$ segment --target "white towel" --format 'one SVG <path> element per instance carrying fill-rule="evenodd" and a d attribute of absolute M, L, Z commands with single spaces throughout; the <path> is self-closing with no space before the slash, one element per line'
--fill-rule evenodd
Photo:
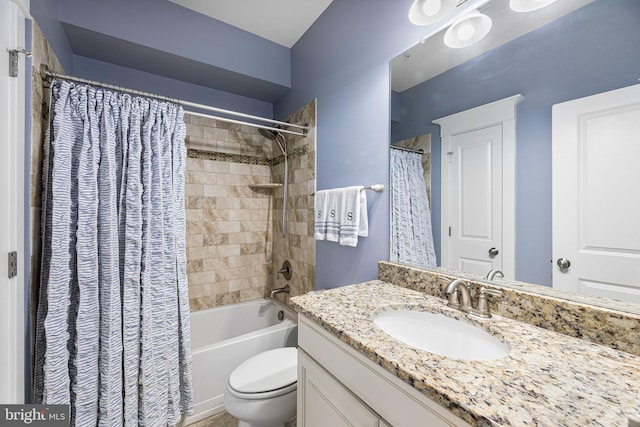
<path fill-rule="evenodd" d="M 334 242 L 339 242 L 339 222 L 337 216 L 339 201 L 339 193 L 335 190 L 322 190 L 316 192 L 314 200 L 315 206 L 315 213 L 314 236 L 316 240 L 328 240 Z"/>
<path fill-rule="evenodd" d="M 356 247 L 359 237 L 366 237 L 368 233 L 367 203 L 366 194 L 362 186 L 353 186 L 351 187 L 317 191 L 315 197 L 315 219 L 314 236 L 316 240 L 326 240 L 334 242 L 338 242 L 342 245 Z"/>

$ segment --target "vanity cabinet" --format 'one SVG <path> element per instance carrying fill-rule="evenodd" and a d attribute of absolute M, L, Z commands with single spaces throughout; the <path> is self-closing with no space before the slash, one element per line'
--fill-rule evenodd
<path fill-rule="evenodd" d="M 355 396 L 303 351 L 298 351 L 298 404 L 297 425 L 307 427 L 345 427 L 355 425 L 365 427 L 383 427 L 387 426 L 376 413 Z"/>
<path fill-rule="evenodd" d="M 297 422 L 300 427 L 334 426 L 413 427 L 418 425 L 432 427 L 470 427 L 470 425 L 395 376 L 385 370 L 302 315 L 299 315 L 298 344 L 298 407 Z"/>

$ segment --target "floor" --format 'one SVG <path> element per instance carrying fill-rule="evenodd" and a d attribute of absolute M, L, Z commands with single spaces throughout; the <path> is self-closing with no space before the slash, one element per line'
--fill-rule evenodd
<path fill-rule="evenodd" d="M 224 411 L 224 412 L 217 414 L 207 418 L 188 425 L 187 427 L 238 427 L 238 420 L 229 414 L 228 412 Z M 296 427 L 296 420 L 294 420 L 286 424 L 286 427 Z"/>
<path fill-rule="evenodd" d="M 231 416 L 228 412 L 224 411 L 225 412 L 220 413 L 196 422 L 188 425 L 188 427 L 238 427 L 238 421 L 235 417 Z"/>

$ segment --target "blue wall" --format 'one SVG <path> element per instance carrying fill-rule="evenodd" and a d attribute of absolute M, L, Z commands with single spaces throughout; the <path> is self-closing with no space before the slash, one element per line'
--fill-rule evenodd
<path fill-rule="evenodd" d="M 213 106 L 263 117 L 271 118 L 273 114 L 273 107 L 271 103 L 237 95 L 207 87 L 200 86 L 194 84 L 104 62 L 76 55 L 73 62 L 73 75 L 98 81 L 105 82 L 135 89 Z"/>
<path fill-rule="evenodd" d="M 65 71 L 71 74 L 73 65 L 73 52 L 58 17 L 60 0 L 30 0 L 30 13 L 45 36 L 49 44 L 54 51 Z"/>
<path fill-rule="evenodd" d="M 421 29 L 410 24 L 406 17 L 412 0 L 335 0 L 292 50 L 292 89 L 275 107 L 276 116 L 283 117 L 317 97 L 317 190 L 352 185 L 386 184 L 384 194 L 368 192 L 369 237 L 360 239 L 357 248 L 342 247 L 336 244 L 322 241 L 316 243 L 316 288 L 328 288 L 377 278 L 377 261 L 389 259 L 389 167 L 390 103 L 389 60 L 419 41 Z"/>
<path fill-rule="evenodd" d="M 551 106 L 557 103 L 639 83 L 640 79 L 640 2 L 636 0 L 599 0 L 550 24 L 457 67 L 400 94 L 401 116 L 399 122 L 393 126 L 393 141 L 429 132 L 432 134 L 432 186 L 434 239 L 439 252 L 440 234 L 440 148 L 439 127 L 430 124 L 432 120 L 519 93 L 524 95 L 524 100 L 518 105 L 516 163 L 516 279 L 529 282 L 550 285 L 552 276 L 551 193 Z"/>

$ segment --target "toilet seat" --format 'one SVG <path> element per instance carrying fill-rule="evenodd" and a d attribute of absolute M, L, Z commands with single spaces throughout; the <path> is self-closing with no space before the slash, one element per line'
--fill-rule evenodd
<path fill-rule="evenodd" d="M 252 357 L 241 364 L 231 374 L 228 381 L 228 390 L 231 395 L 243 399 L 266 399 L 282 395 L 297 390 L 297 349 L 293 347 L 286 347 L 266 351 Z"/>

